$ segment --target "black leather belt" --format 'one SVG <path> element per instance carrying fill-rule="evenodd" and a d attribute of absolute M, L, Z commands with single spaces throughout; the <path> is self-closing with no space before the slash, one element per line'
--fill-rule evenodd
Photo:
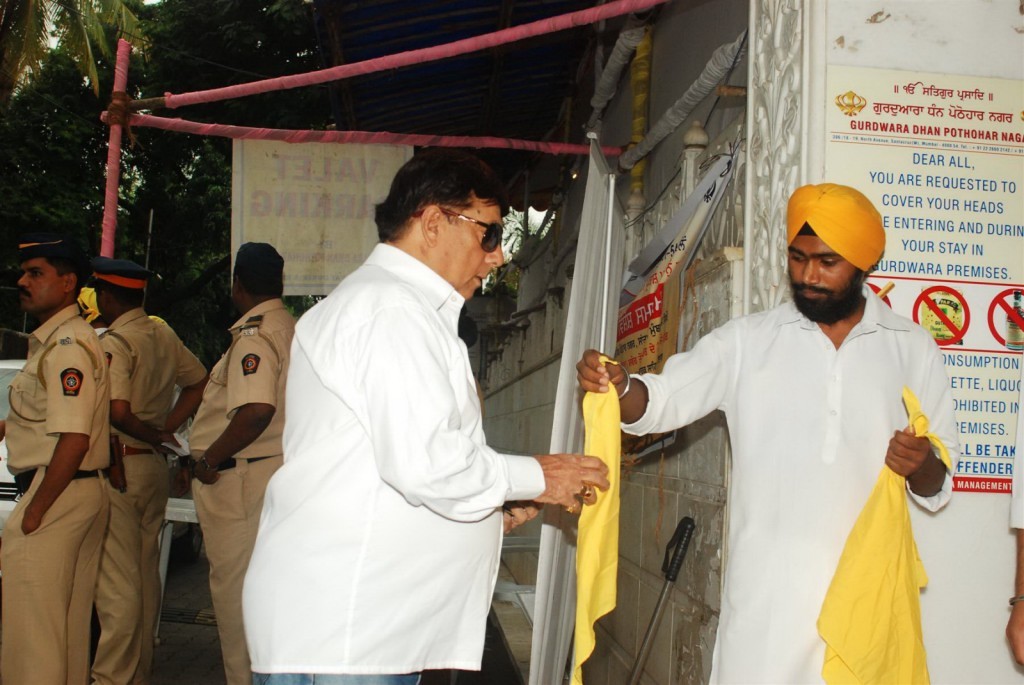
<path fill-rule="evenodd" d="M 24 495 L 30 487 L 38 469 L 32 469 L 15 475 L 14 476 L 15 481 L 19 494 Z M 72 476 L 72 480 L 99 477 L 99 470 L 79 470 Z"/>
<path fill-rule="evenodd" d="M 220 472 L 232 469 L 237 466 L 237 460 L 234 458 L 229 458 L 217 465 L 217 471 Z M 266 457 L 262 457 L 246 459 L 241 460 L 249 463 L 253 463 L 272 458 L 270 455 Z"/>

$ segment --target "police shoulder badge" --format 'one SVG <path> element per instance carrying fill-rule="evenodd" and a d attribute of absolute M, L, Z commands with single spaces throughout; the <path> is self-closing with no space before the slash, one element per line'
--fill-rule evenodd
<path fill-rule="evenodd" d="M 255 354 L 251 353 L 244 356 L 241 361 L 242 371 L 245 376 L 253 374 L 257 372 L 260 361 L 260 357 Z"/>
<path fill-rule="evenodd" d="M 80 370 L 73 368 L 67 368 L 61 372 L 60 377 L 64 396 L 78 396 L 82 387 L 83 375 Z"/>

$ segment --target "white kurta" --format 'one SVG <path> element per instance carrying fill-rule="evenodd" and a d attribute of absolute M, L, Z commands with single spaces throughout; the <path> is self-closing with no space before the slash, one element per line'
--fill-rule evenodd
<path fill-rule="evenodd" d="M 950 386 L 938 346 L 923 329 L 891 311 L 866 289 L 866 313 L 837 351 L 823 332 L 788 303 L 767 312 L 734 320 L 703 337 L 691 352 L 672 356 L 661 375 L 638 376 L 649 387 L 650 401 L 645 417 L 623 429 L 636 435 L 679 428 L 718 408 L 727 415 L 733 460 L 729 501 L 728 550 L 720 617 L 711 678 L 712 683 L 820 683 L 825 645 L 816 632 L 816 619 L 848 535 L 879 474 L 892 433 L 908 425 L 900 391 L 905 384 L 917 395 L 934 431 L 947 446 L 955 469 L 959 451 Z M 912 497 L 929 510 L 941 508 L 950 498 L 951 479 L 948 475 L 941 492 L 930 498 Z"/>
<path fill-rule="evenodd" d="M 464 299 L 427 266 L 396 248 L 381 243 L 362 266 L 297 322 L 288 379 L 284 441 L 285 463 L 270 482 L 243 596 L 245 627 L 255 673 L 403 673 L 436 668 L 479 669 L 487 616 L 497 572 L 502 534 L 501 506 L 506 500 L 529 499 L 544 491 L 543 475 L 536 459 L 499 454 L 485 444 L 479 401 L 465 346 L 457 336 L 457 321 Z"/>

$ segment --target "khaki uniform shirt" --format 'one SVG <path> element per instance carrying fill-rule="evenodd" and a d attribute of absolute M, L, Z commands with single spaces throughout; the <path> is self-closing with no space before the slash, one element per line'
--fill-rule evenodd
<path fill-rule="evenodd" d="M 184 345 L 170 326 L 151 320 L 142 308 L 135 308 L 118 317 L 99 338 L 109 364 L 111 400 L 123 400 L 130 403 L 132 413 L 145 424 L 158 430 L 163 430 L 165 421 L 173 405 L 175 394 L 175 386 L 186 387 L 200 382 L 206 375 L 205 367 Z M 150 445 L 130 436 L 121 434 L 112 428 L 126 446 L 147 449 Z"/>
<path fill-rule="evenodd" d="M 213 368 L 194 422 L 190 441 L 193 457 L 198 459 L 223 432 L 238 409 L 245 404 L 260 403 L 272 405 L 276 410 L 271 423 L 254 442 L 233 456 L 244 459 L 283 455 L 282 440 L 285 416 L 285 385 L 288 371 L 291 341 L 294 333 L 295 321 L 280 299 L 272 299 L 255 306 L 231 327 L 232 343 L 227 351 Z"/>
<path fill-rule="evenodd" d="M 29 338 L 29 353 L 25 366 L 12 382 L 9 390 L 10 412 L 7 418 L 6 436 L 9 453 L 9 468 L 14 474 L 48 465 L 61 433 L 85 434 L 90 437 L 89 448 L 79 469 L 93 470 L 109 466 L 109 414 L 110 392 L 108 369 L 100 343 L 93 329 L 80 317 L 77 305 L 70 305 L 60 311 L 36 329 Z"/>

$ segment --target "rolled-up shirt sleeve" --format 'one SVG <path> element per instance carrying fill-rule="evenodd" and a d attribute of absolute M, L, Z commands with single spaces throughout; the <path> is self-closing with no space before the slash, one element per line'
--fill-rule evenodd
<path fill-rule="evenodd" d="M 920 401 L 922 410 L 929 420 L 929 431 L 937 437 L 947 449 L 951 464 L 947 472 L 940 490 L 933 495 L 926 497 L 913 493 L 908 484 L 907 491 L 918 504 L 930 511 L 938 511 L 948 503 L 952 495 L 953 477 L 956 472 L 960 454 L 960 448 L 950 382 L 938 346 L 925 347 L 930 352 L 920 360 L 923 367 L 921 374 L 923 380 L 921 388 L 915 391 Z"/>
<path fill-rule="evenodd" d="M 100 400 L 98 396 L 97 367 L 98 362 L 83 345 L 73 342 L 71 338 L 64 338 L 60 343 L 54 346 L 41 365 L 40 378 L 45 380 L 47 399 L 46 432 L 51 435 L 70 433 L 91 435 L 93 428 L 93 409 Z"/>
<path fill-rule="evenodd" d="M 923 496 L 916 493 L 907 485 L 906 489 L 911 498 L 928 511 L 936 512 L 945 506 L 951 498 L 953 481 L 951 473 L 947 472 L 940 490 L 934 494 L 929 496 Z"/>
<path fill-rule="evenodd" d="M 131 382 L 132 350 L 121 340 L 109 334 L 100 338 L 101 345 L 106 355 L 110 378 L 111 400 L 131 401 Z"/>
<path fill-rule="evenodd" d="M 267 404 L 276 408 L 278 403 L 278 379 L 281 372 L 281 357 L 262 336 L 243 333 L 229 351 L 229 357 L 226 362 L 227 380 L 227 414 L 229 418 L 233 417 L 239 408 L 247 404 Z"/>

